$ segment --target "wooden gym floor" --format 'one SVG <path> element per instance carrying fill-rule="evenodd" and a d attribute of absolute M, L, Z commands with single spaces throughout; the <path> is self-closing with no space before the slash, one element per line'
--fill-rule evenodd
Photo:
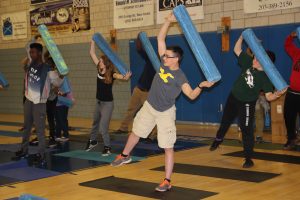
<path fill-rule="evenodd" d="M 175 154 L 175 172 L 172 177 L 173 189 L 165 194 L 158 194 L 153 192 L 155 185 L 162 181 L 164 177 L 163 167 L 164 163 L 164 155 L 155 149 L 154 144 L 142 144 L 139 149 L 135 151 L 136 156 L 143 157 L 143 159 L 128 165 L 114 168 L 104 162 L 93 161 L 89 160 L 84 162 L 84 158 L 76 158 L 62 157 L 53 161 L 53 157 L 60 157 L 49 152 L 52 164 L 45 169 L 41 169 L 30 166 L 24 166 L 19 163 L 17 168 L 7 157 L 11 156 L 13 152 L 1 151 L 0 168 L 0 199 L 13 199 L 25 194 L 29 194 L 49 199 L 140 199 L 182 199 L 182 195 L 186 199 L 198 199 L 203 198 L 208 200 L 257 199 L 273 200 L 278 199 L 299 199 L 298 191 L 300 187 L 300 153 L 296 151 L 281 151 L 281 145 L 271 144 L 256 146 L 255 166 L 250 169 L 242 169 L 243 158 L 238 156 L 242 149 L 239 143 L 231 140 L 213 153 L 209 151 L 210 137 L 214 137 L 217 127 L 178 124 L 178 131 L 179 137 L 178 150 Z M 21 142 L 21 138 L 18 132 L 22 121 L 22 115 L 8 115 L 0 114 L 0 145 L 16 144 Z M 71 132 L 71 136 L 86 136 L 92 123 L 90 119 L 80 119 L 70 118 L 70 126 L 81 128 Z M 68 151 L 81 150 L 85 147 L 85 141 L 71 139 Z M 238 139 L 237 128 L 233 126 L 230 130 L 227 138 Z M 28 172 L 35 174 L 35 170 L 48 175 L 38 175 L 34 177 L 24 178 L 24 174 L 17 174 Z M 110 126 L 111 130 L 117 129 L 120 121 L 113 121 Z M 263 134 L 264 140 L 270 140 L 270 134 Z M 113 140 L 119 140 L 119 136 L 113 136 Z M 123 146 L 119 146 L 115 151 L 120 151 Z M 126 136 L 121 136 L 123 142 Z M 179 148 L 185 145 L 189 147 Z M 95 151 L 101 151 L 101 147 Z"/>

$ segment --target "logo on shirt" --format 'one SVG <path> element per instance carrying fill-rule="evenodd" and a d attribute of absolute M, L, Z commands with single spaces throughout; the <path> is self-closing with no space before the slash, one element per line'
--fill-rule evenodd
<path fill-rule="evenodd" d="M 249 88 L 253 88 L 255 86 L 254 82 L 254 78 L 249 68 L 246 72 L 245 80 L 247 84 L 249 87 Z"/>
<path fill-rule="evenodd" d="M 166 83 L 168 83 L 168 79 L 169 77 L 173 79 L 174 79 L 174 76 L 170 73 L 165 73 L 165 70 L 162 68 L 160 68 L 160 72 L 159 75 L 162 80 Z"/>
<path fill-rule="evenodd" d="M 31 68 L 29 74 L 29 82 L 34 83 L 39 82 L 40 78 L 37 72 L 38 72 L 38 70 L 33 68 Z"/>

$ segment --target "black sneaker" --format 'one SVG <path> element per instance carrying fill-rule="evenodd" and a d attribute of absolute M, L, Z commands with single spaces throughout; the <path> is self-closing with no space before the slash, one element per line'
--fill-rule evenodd
<path fill-rule="evenodd" d="M 33 164 L 36 165 L 42 166 L 46 164 L 46 160 L 44 155 L 43 157 L 42 155 L 38 153 L 39 154 L 35 154 L 33 160 Z"/>
<path fill-rule="evenodd" d="M 212 151 L 216 150 L 223 141 L 224 140 L 219 140 L 215 139 L 211 145 L 209 150 Z"/>
<path fill-rule="evenodd" d="M 246 158 L 244 164 L 243 163 L 243 168 L 250 168 L 254 166 L 254 162 L 249 158 Z"/>
<path fill-rule="evenodd" d="M 54 138 L 51 138 L 48 143 L 48 147 L 51 148 L 53 148 L 57 146 L 57 143 Z"/>
<path fill-rule="evenodd" d="M 33 139 L 29 142 L 30 147 L 31 146 L 38 146 L 39 142 L 38 143 L 38 138 L 37 137 Z"/>
<path fill-rule="evenodd" d="M 91 150 L 98 145 L 98 142 L 95 140 L 91 141 L 93 140 L 89 140 L 87 143 L 85 150 L 86 151 L 90 151 Z"/>
<path fill-rule="evenodd" d="M 293 140 L 288 140 L 284 146 L 283 149 L 286 150 L 292 150 L 296 148 L 296 140 L 295 139 Z"/>
<path fill-rule="evenodd" d="M 264 143 L 263 138 L 262 136 L 256 136 L 255 142 L 258 144 Z"/>
<path fill-rule="evenodd" d="M 102 152 L 102 156 L 109 156 L 111 153 L 111 147 L 104 146 L 104 150 Z"/>
<path fill-rule="evenodd" d="M 28 157 L 28 152 L 22 151 L 24 150 L 20 150 L 16 152 L 15 153 L 15 157 L 12 158 L 12 160 L 20 160 L 20 159 Z"/>

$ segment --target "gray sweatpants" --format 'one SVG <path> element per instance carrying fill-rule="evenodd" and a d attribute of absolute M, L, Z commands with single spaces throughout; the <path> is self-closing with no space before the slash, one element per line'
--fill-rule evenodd
<path fill-rule="evenodd" d="M 33 104 L 32 102 L 27 99 L 26 100 L 24 104 L 24 128 L 22 144 L 22 150 L 24 151 L 28 151 L 29 141 L 30 136 L 33 123 L 35 124 L 36 132 L 36 134 L 38 138 L 39 143 L 38 148 L 38 152 L 42 155 L 42 157 L 45 152 L 46 145 L 45 142 L 45 129 L 46 109 L 46 103 Z"/>
<path fill-rule="evenodd" d="M 114 105 L 113 101 L 106 102 L 97 100 L 95 108 L 94 119 L 91 132 L 90 140 L 97 140 L 97 135 L 99 132 L 103 135 L 102 136 L 104 143 L 104 145 L 110 147 L 110 138 L 108 130 L 109 130 L 109 125 L 111 118 L 114 106 Z"/>

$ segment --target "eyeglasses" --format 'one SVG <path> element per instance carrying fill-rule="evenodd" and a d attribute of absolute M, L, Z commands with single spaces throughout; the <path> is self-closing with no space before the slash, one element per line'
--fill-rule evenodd
<path fill-rule="evenodd" d="M 177 56 L 170 56 L 166 54 L 163 54 L 163 57 L 166 58 L 177 58 Z"/>

